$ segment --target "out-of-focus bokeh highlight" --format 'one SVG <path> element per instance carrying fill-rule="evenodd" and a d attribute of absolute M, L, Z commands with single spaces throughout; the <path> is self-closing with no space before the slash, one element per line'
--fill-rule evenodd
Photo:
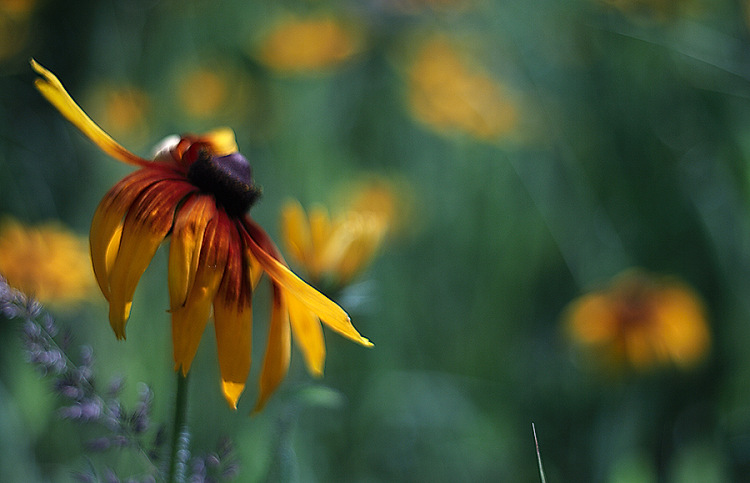
<path fill-rule="evenodd" d="M 14 219 L 9 218 L 0 221 L 0 271 L 9 285 L 34 297 L 42 303 L 54 305 L 58 307 L 81 302 L 87 299 L 93 299 L 95 285 L 92 271 L 90 267 L 87 239 L 54 222 L 49 222 L 36 225 L 26 226 Z"/>
<path fill-rule="evenodd" d="M 535 425 L 547 481 L 707 483 L 745 480 L 750 472 L 750 11 L 748 3 L 723 0 L 605 0 L 484 2 L 476 0 L 255 1 L 87 0 L 83 2 L 0 0 L 0 219 L 0 272 L 12 285 L 40 297 L 75 341 L 92 347 L 98 380 L 124 376 L 123 397 L 136 401 L 137 382 L 147 382 L 154 391 L 153 421 L 169 421 L 173 388 L 165 248 L 158 251 L 136 289 L 127 342 L 111 337 L 104 300 L 89 288 L 91 272 L 85 241 L 98 200 L 132 168 L 106 158 L 34 91 L 30 57 L 55 72 L 87 113 L 124 146 L 145 158 L 165 136 L 231 127 L 263 193 L 250 215 L 269 232 L 296 273 L 334 299 L 375 346 L 366 350 L 324 332 L 327 354 L 323 378 L 309 377 L 300 350 L 293 348 L 289 375 L 261 414 L 248 418 L 258 391 L 250 384 L 236 412 L 228 411 L 219 390 L 213 329 L 206 330 L 191 370 L 191 452 L 209 451 L 223 435 L 235 441 L 240 481 L 540 481 L 531 425 Z M 123 480 L 130 475 L 115 451 L 92 455 L 86 443 L 96 436 L 58 419 L 56 395 L 25 361 L 16 321 L 0 320 L 0 481 L 70 481 L 71 469 L 116 467 Z M 254 305 L 253 361 L 262 361 L 268 336 L 269 285 L 262 279 Z M 53 298 L 70 293 L 86 301 L 58 311 Z M 257 380 L 261 364 L 253 365 L 249 381 Z"/>
<path fill-rule="evenodd" d="M 567 323 L 571 339 L 583 348 L 598 352 L 603 359 L 616 366 L 629 365 L 637 369 L 647 369 L 654 366 L 672 363 L 685 368 L 693 366 L 704 357 L 710 345 L 709 331 L 703 304 L 692 290 L 677 281 L 658 280 L 636 269 L 619 275 L 609 288 L 582 296 L 571 304 L 568 310 Z"/>

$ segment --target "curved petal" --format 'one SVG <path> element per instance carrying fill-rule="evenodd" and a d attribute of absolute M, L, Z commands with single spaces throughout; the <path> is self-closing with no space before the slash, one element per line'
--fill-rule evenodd
<path fill-rule="evenodd" d="M 286 303 L 282 288 L 278 284 L 273 284 L 273 301 L 269 331 L 267 346 L 259 382 L 259 397 L 253 412 L 258 412 L 263 408 L 269 398 L 277 388 L 285 376 L 288 370 L 291 354 L 290 328 Z"/>
<path fill-rule="evenodd" d="M 269 253 L 276 255 L 276 249 L 264 231 L 252 220 L 245 218 L 245 226 L 248 231 L 244 233 L 246 243 L 263 268 L 273 280 L 301 302 L 333 330 L 348 338 L 365 346 L 373 346 L 369 340 L 360 335 L 353 326 L 347 313 L 340 307 L 332 301 L 299 278 L 275 257 Z"/>
<path fill-rule="evenodd" d="M 124 217 L 137 197 L 152 184 L 163 178 L 162 170 L 142 169 L 127 176 L 110 189 L 100 203 L 93 217 L 90 232 L 90 246 L 92 262 L 94 273 L 100 288 L 106 299 L 110 299 L 110 290 L 109 279 L 112 268 L 119 252 L 121 235 Z"/>
<path fill-rule="evenodd" d="M 188 183 L 167 180 L 157 182 L 142 191 L 132 205 L 125 218 L 119 250 L 109 277 L 110 292 L 110 323 L 117 337 L 121 339 L 125 337 L 124 327 L 129 315 L 133 297 L 137 283 L 172 226 L 175 210 L 180 200 L 195 188 Z"/>
<path fill-rule="evenodd" d="M 387 230 L 387 226 L 382 218 L 377 217 L 369 213 L 351 213 L 346 220 L 339 228 L 342 234 L 331 238 L 343 238 L 344 240 L 341 252 L 335 270 L 340 279 L 341 283 L 346 283 L 369 264 L 377 250 L 380 246 Z"/>
<path fill-rule="evenodd" d="M 313 206 L 309 212 L 309 222 L 311 241 L 309 256 L 309 265 L 310 275 L 314 277 L 319 278 L 326 269 L 323 263 L 322 256 L 330 242 L 330 240 L 334 227 L 328 212 L 325 208 L 318 206 Z"/>
<path fill-rule="evenodd" d="M 294 260 L 304 267 L 310 267 L 311 238 L 309 222 L 304 210 L 300 203 L 295 200 L 286 203 L 282 210 L 281 222 L 282 237 L 285 242 L 288 252 Z"/>
<path fill-rule="evenodd" d="M 238 400 L 245 387 L 245 382 L 249 374 L 251 363 L 252 334 L 251 283 L 239 235 L 236 229 L 231 229 L 230 234 L 228 259 L 224 275 L 214 300 L 214 324 L 222 383 L 222 389 L 229 406 L 236 410 Z"/>
<path fill-rule="evenodd" d="M 294 336 L 294 342 L 300 349 L 305 359 L 306 365 L 310 373 L 318 378 L 323 375 L 323 370 L 326 353 L 325 344 L 322 328 L 318 319 L 312 311 L 307 308 L 304 304 L 295 297 L 289 296 L 287 300 L 292 331 Z"/>
<path fill-rule="evenodd" d="M 171 310 L 175 310 L 184 305 L 191 288 L 198 269 L 198 265 L 205 232 L 209 221 L 216 216 L 216 203 L 212 196 L 198 195 L 190 198 L 180 207 L 175 219 L 170 245 L 168 268 L 168 282 Z"/>
<path fill-rule="evenodd" d="M 66 91 L 56 76 L 32 59 L 31 64 L 33 70 L 43 77 L 35 80 L 35 88 L 65 117 L 86 136 L 107 154 L 123 162 L 139 166 L 147 166 L 150 162 L 130 152 L 115 141 L 85 114 L 85 113 L 75 102 Z"/>
<path fill-rule="evenodd" d="M 219 209 L 216 216 L 208 223 L 206 228 L 197 271 L 190 291 L 184 304 L 172 312 L 172 332 L 174 352 L 175 370 L 181 370 L 184 375 L 188 373 L 210 314 L 210 310 L 226 267 L 229 249 L 229 232 L 231 225 L 227 215 Z"/>

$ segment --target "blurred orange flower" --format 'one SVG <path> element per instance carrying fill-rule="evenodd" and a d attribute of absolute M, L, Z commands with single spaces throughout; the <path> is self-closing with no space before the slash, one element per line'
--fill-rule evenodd
<path fill-rule="evenodd" d="M 585 295 L 574 301 L 567 310 L 565 318 L 566 328 L 571 339 L 584 348 L 590 349 L 617 366 L 629 365 L 637 369 L 645 369 L 671 362 L 680 367 L 687 368 L 699 362 L 707 352 L 710 345 L 710 337 L 703 305 L 698 296 L 687 286 L 675 279 L 655 278 L 639 270 L 629 270 L 615 278 L 608 288 Z"/>
<path fill-rule="evenodd" d="M 399 201 L 393 188 L 384 182 L 373 182 L 366 186 L 361 186 L 340 212 L 332 218 L 327 209 L 320 206 L 313 207 L 306 213 L 303 207 L 296 201 L 291 201 L 286 204 L 282 212 L 282 236 L 289 254 L 306 272 L 315 283 L 323 281 L 343 286 L 368 266 L 388 233 L 392 231 L 396 224 Z"/>
<path fill-rule="evenodd" d="M 253 83 L 243 70 L 235 68 L 229 63 L 215 59 L 202 59 L 194 63 L 178 64 L 176 76 L 177 82 L 175 92 L 180 109 L 191 118 L 198 119 L 208 119 L 219 117 L 223 119 L 244 114 L 253 109 Z"/>
<path fill-rule="evenodd" d="M 22 53 L 28 42 L 33 34 L 33 15 L 37 6 L 37 0 L 0 0 L 0 61 L 7 60 Z"/>
<path fill-rule="evenodd" d="M 150 108 L 150 101 L 145 91 L 134 86 L 110 84 L 101 84 L 93 89 L 91 97 L 92 110 L 106 128 L 116 136 L 135 141 L 141 141 L 148 133 L 148 124 L 146 119 Z"/>
<path fill-rule="evenodd" d="M 408 79 L 408 99 L 415 117 L 426 124 L 441 132 L 460 131 L 484 140 L 491 140 L 507 134 L 516 127 L 518 120 L 517 107 L 500 83 L 481 71 L 471 66 L 446 39 L 439 37 L 428 41 L 422 46 L 410 68 Z"/>
<path fill-rule="evenodd" d="M 51 222 L 33 226 L 26 226 L 15 220 L 9 218 L 4 220 L 0 228 L 0 272 L 10 285 L 36 298 L 43 303 L 61 305 L 79 302 L 93 295 L 94 281 L 88 258 L 88 245 L 85 240 L 59 224 Z"/>
<path fill-rule="evenodd" d="M 354 28 L 332 17 L 323 17 L 301 18 L 292 17 L 279 22 L 264 39 L 259 49 L 259 59 L 271 69 L 282 72 L 297 73 L 316 71 L 332 67 L 341 63 L 352 57 L 359 49 L 359 40 Z"/>

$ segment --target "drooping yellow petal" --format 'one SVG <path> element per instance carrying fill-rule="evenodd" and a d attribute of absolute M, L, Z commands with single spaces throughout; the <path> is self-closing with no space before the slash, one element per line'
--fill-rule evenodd
<path fill-rule="evenodd" d="M 287 373 L 291 355 L 291 336 L 285 297 L 279 285 L 273 284 L 273 301 L 267 346 L 259 381 L 259 397 L 253 412 L 258 412 L 264 407 L 268 399 L 276 389 Z"/>
<path fill-rule="evenodd" d="M 140 277 L 148 266 L 156 251 L 172 227 L 174 212 L 178 203 L 193 187 L 187 183 L 179 184 L 165 181 L 155 183 L 142 192 L 136 200 L 125 218 L 119 252 L 112 268 L 109 279 L 110 291 L 110 323 L 117 337 L 121 339 L 125 337 L 124 327 L 129 315 L 133 296 Z"/>
<path fill-rule="evenodd" d="M 323 370 L 326 352 L 323 332 L 320 323 L 314 313 L 295 297 L 288 295 L 287 300 L 290 320 L 293 333 L 293 339 L 295 343 L 300 349 L 304 356 L 307 368 L 312 375 L 319 377 L 323 375 Z"/>
<path fill-rule="evenodd" d="M 110 300 L 110 292 L 109 277 L 120 247 L 120 241 L 124 216 L 131 207 L 132 203 L 142 191 L 159 179 L 160 174 L 154 170 L 143 169 L 129 175 L 118 183 L 104 196 L 93 217 L 90 232 L 90 244 L 92 263 L 95 276 L 102 292 L 106 299 Z"/>
<path fill-rule="evenodd" d="M 113 210 L 108 208 L 107 197 L 100 204 L 93 217 L 90 232 L 90 248 L 93 270 L 98 284 L 105 299 L 110 300 L 109 276 L 119 251 L 122 232 L 123 218 L 129 206 L 125 206 L 123 210 Z"/>
<path fill-rule="evenodd" d="M 264 240 L 268 236 L 253 221 L 247 220 L 247 227 L 250 231 L 245 238 L 247 244 L 264 269 L 273 280 L 312 311 L 327 325 L 335 331 L 348 338 L 365 346 L 373 346 L 369 340 L 360 335 L 353 326 L 347 313 L 339 306 L 295 275 L 284 265 L 272 256 L 256 242 L 255 238 L 262 239 L 264 246 L 269 244 L 271 240 Z"/>
<path fill-rule="evenodd" d="M 210 314 L 210 310 L 226 267 L 228 253 L 229 221 L 226 214 L 221 211 L 217 211 L 217 215 L 209 223 L 206 229 L 197 271 L 192 287 L 184 304 L 172 312 L 172 331 L 174 352 L 175 370 L 182 370 L 183 376 L 188 373 Z"/>
<path fill-rule="evenodd" d="M 202 245 L 206 228 L 209 222 L 216 214 L 216 203 L 212 197 L 204 195 L 198 195 L 192 197 L 184 203 L 176 216 L 170 243 L 168 278 L 171 310 L 175 310 L 184 305 L 193 283 L 198 267 Z"/>
<path fill-rule="evenodd" d="M 35 80 L 35 86 L 46 99 L 65 117 L 86 136 L 107 154 L 123 162 L 139 166 L 146 166 L 150 162 L 127 150 L 114 140 L 86 115 L 84 111 L 79 107 L 66 91 L 56 76 L 32 59 L 31 64 L 33 70 L 43 77 Z"/>
<path fill-rule="evenodd" d="M 252 318 L 250 281 L 245 258 L 237 229 L 230 230 L 229 255 L 221 284 L 214 300 L 214 308 L 215 330 L 223 393 L 230 407 L 236 409 L 238 400 L 244 388 L 251 367 L 252 327 Z"/>
<path fill-rule="evenodd" d="M 249 248 L 245 250 L 245 255 L 247 267 L 248 272 L 252 290 L 254 290 L 258 284 L 264 272 L 262 267 L 258 260 L 253 256 L 252 252 Z"/>

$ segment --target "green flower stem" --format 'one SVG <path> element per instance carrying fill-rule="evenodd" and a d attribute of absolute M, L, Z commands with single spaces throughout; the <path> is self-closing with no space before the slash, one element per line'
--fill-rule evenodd
<path fill-rule="evenodd" d="M 189 375 L 183 376 L 181 371 L 177 371 L 177 390 L 175 400 L 175 409 L 168 465 L 167 483 L 184 482 L 187 460 L 187 452 L 190 436 L 187 423 L 188 389 L 188 385 Z"/>

